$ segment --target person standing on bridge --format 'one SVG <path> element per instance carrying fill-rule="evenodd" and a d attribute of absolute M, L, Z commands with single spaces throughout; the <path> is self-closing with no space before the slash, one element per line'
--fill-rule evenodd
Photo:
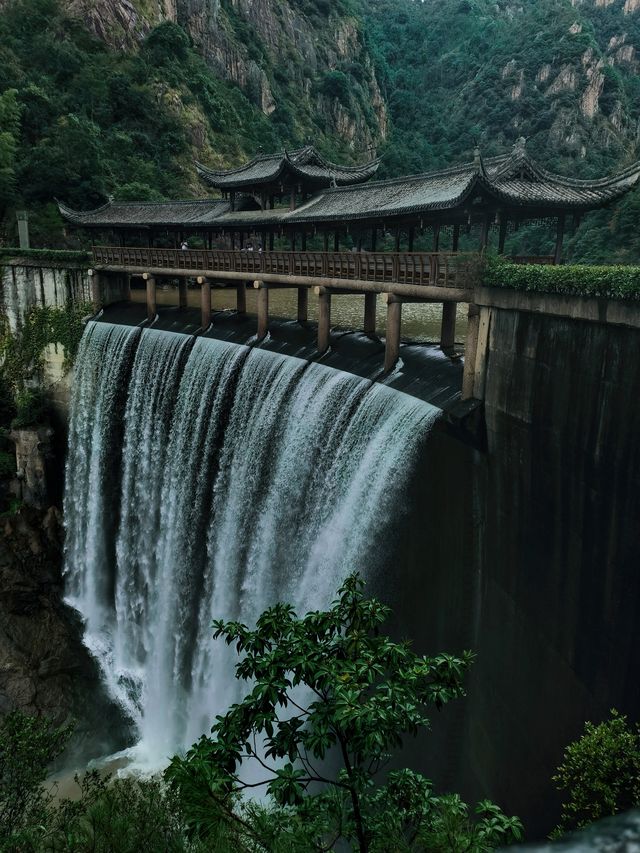
<path fill-rule="evenodd" d="M 181 244 L 181 250 L 185 251 L 189 249 L 189 246 L 187 241 L 185 240 L 183 240 Z"/>

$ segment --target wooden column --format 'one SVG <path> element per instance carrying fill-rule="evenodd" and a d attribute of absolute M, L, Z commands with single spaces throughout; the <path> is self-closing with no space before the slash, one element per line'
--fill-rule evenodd
<path fill-rule="evenodd" d="M 498 254 L 500 255 L 504 254 L 505 244 L 506 239 L 508 222 L 506 217 L 502 216 L 500 223 L 499 230 L 499 235 Z"/>
<path fill-rule="evenodd" d="M 178 286 L 179 290 L 179 308 L 183 310 L 187 308 L 188 304 L 187 279 L 185 278 L 180 278 Z"/>
<path fill-rule="evenodd" d="M 269 235 L 269 251 L 273 251 L 274 249 L 274 234 L 272 230 Z"/>
<path fill-rule="evenodd" d="M 290 243 L 291 251 L 295 251 L 296 249 L 296 239 L 295 230 L 291 231 L 290 239 Z"/>
<path fill-rule="evenodd" d="M 395 231 L 395 250 L 396 254 L 400 252 L 400 248 L 401 232 L 399 227 L 397 227 Z"/>
<path fill-rule="evenodd" d="M 301 234 L 301 251 L 306 251 L 307 245 L 307 237 L 306 232 L 304 229 Z"/>
<path fill-rule="evenodd" d="M 480 310 L 478 306 L 472 303 L 469 308 L 467 334 L 466 338 L 464 360 L 464 367 L 462 389 L 462 400 L 473 397 L 475 370 L 475 365 L 477 349 L 480 317 Z"/>
<path fill-rule="evenodd" d="M 144 274 L 144 278 L 146 279 L 146 294 L 147 316 L 151 322 L 155 319 L 157 313 L 156 296 L 156 279 L 148 274 Z"/>
<path fill-rule="evenodd" d="M 452 252 L 458 252 L 459 247 L 460 225 L 456 224 L 453 228 L 452 243 Z"/>
<path fill-rule="evenodd" d="M 365 293 L 364 318 L 364 333 L 368 335 L 375 335 L 376 331 L 376 309 L 377 293 Z"/>
<path fill-rule="evenodd" d="M 297 291 L 297 321 L 302 324 L 307 322 L 308 318 L 308 287 L 299 287 Z"/>
<path fill-rule="evenodd" d="M 485 251 L 488 245 L 490 224 L 490 219 L 488 213 L 484 218 L 482 224 L 480 246 L 480 251 L 483 252 Z"/>
<path fill-rule="evenodd" d="M 340 240 L 339 236 L 339 232 L 337 229 L 334 233 L 334 252 L 338 252 L 340 247 L 339 240 Z"/>
<path fill-rule="evenodd" d="M 327 231 L 326 230 L 323 234 L 323 250 L 326 254 L 329 250 L 329 235 Z"/>
<path fill-rule="evenodd" d="M 414 242 L 415 228 L 411 226 L 408 231 L 408 252 L 414 252 Z"/>
<path fill-rule="evenodd" d="M 371 251 L 374 252 L 376 251 L 377 239 L 377 228 L 373 226 L 372 230 L 371 243 Z"/>
<path fill-rule="evenodd" d="M 238 315 L 246 315 L 246 286 L 245 282 L 241 282 L 236 285 L 236 309 Z"/>
<path fill-rule="evenodd" d="M 329 349 L 330 343 L 331 305 L 331 296 L 330 291 L 323 287 L 315 287 L 313 291 L 317 294 L 319 301 L 318 332 L 317 347 L 319 353 L 323 354 Z"/>
<path fill-rule="evenodd" d="M 208 328 L 211 323 L 211 288 L 210 281 L 206 278 L 199 278 L 198 280 L 201 286 L 201 327 L 204 329 Z"/>
<path fill-rule="evenodd" d="M 256 281 L 253 286 L 258 290 L 257 299 L 258 320 L 257 337 L 260 341 L 265 338 L 268 332 L 269 318 L 269 294 L 268 287 L 261 281 Z"/>
<path fill-rule="evenodd" d="M 433 229 L 433 250 L 436 254 L 439 250 L 440 230 L 440 224 L 434 224 Z"/>
<path fill-rule="evenodd" d="M 565 214 L 558 215 L 556 242 L 554 256 L 554 264 L 560 264 L 562 260 L 562 250 L 565 226 Z"/>
<path fill-rule="evenodd" d="M 453 354 L 455 342 L 456 318 L 457 303 L 453 302 L 443 302 L 441 329 L 441 334 L 440 347 L 446 354 L 451 355 Z"/>
<path fill-rule="evenodd" d="M 387 373 L 393 370 L 399 358 L 400 343 L 401 337 L 401 325 L 402 303 L 399 299 L 392 294 L 384 294 L 384 298 L 387 304 L 387 324 L 385 346 L 384 372 Z"/>

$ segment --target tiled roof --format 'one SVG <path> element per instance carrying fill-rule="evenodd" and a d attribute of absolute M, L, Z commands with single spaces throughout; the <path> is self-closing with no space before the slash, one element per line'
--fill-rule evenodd
<path fill-rule="evenodd" d="M 233 211 L 228 202 L 219 200 L 149 203 L 112 203 L 84 214 L 60 205 L 62 216 L 77 225 L 113 227 L 142 227 L 156 225 L 194 227 L 214 226 L 218 228 L 247 226 L 258 229 L 275 225 L 316 224 L 345 221 L 391 220 L 395 217 L 409 217 L 441 213 L 461 207 L 482 210 L 488 206 L 518 208 L 525 220 L 528 213 L 537 218 L 541 213 L 578 212 L 598 208 L 615 200 L 637 185 L 640 179 L 640 163 L 635 163 L 613 177 L 590 181 L 567 178 L 550 173 L 529 158 L 522 143 L 518 143 L 511 154 L 483 160 L 477 151 L 474 162 L 443 170 L 357 186 L 324 188 L 297 209 L 255 210 L 255 199 L 240 196 Z"/>
<path fill-rule="evenodd" d="M 295 180 L 310 181 L 315 184 L 326 185 L 350 185 L 366 181 L 374 175 L 381 161 L 377 159 L 365 164 L 351 167 L 338 165 L 325 160 L 311 145 L 290 152 L 286 151 L 271 155 L 257 156 L 243 166 L 228 170 L 213 170 L 200 163 L 196 163 L 199 174 L 211 187 L 227 190 L 244 189 L 276 182 L 287 174 Z"/>
<path fill-rule="evenodd" d="M 158 202 L 109 202 L 101 207 L 87 212 L 75 211 L 59 202 L 59 209 L 64 218 L 76 225 L 88 227 L 125 227 L 176 226 L 191 227 L 198 225 L 212 224 L 218 218 L 232 208 L 227 200 L 213 199 L 201 200 Z"/>
<path fill-rule="evenodd" d="M 478 196 L 495 199 L 496 203 L 521 208 L 525 216 L 527 209 L 582 211 L 600 207 L 620 197 L 637 184 L 640 178 L 640 163 L 635 163 L 624 171 L 609 178 L 591 181 L 577 180 L 555 175 L 545 170 L 517 149 L 513 154 L 463 165 L 459 167 L 385 181 L 369 183 L 365 186 L 323 190 L 291 214 L 290 221 L 307 222 L 385 218 L 449 210 L 470 203 Z"/>

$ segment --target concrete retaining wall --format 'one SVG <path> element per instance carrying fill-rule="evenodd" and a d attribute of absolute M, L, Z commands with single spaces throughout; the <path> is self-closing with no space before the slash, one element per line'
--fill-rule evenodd
<path fill-rule="evenodd" d="M 479 655 L 471 689 L 467 752 L 475 775 L 492 796 L 544 832 L 552 800 L 549 781 L 567 742 L 579 736 L 585 719 L 601 720 L 612 706 L 640 720 L 640 404 L 640 323 L 634 328 L 640 307 L 625 312 L 625 323 L 591 321 L 525 310 L 502 299 L 501 306 L 482 307 L 474 392 L 484 400 L 488 447 L 486 458 L 476 468 L 475 490 L 481 497 L 481 539 L 475 561 L 480 583 L 474 618 L 478 626 L 474 646 Z"/>

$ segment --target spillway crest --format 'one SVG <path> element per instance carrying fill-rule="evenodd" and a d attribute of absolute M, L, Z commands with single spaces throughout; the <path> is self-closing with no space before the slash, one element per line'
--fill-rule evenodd
<path fill-rule="evenodd" d="M 240 697 L 229 649 L 211 639 L 213 618 L 238 619 L 250 625 L 267 605 L 288 600 L 301 613 L 328 605 L 341 579 L 352 569 L 371 577 L 389 554 L 391 532 L 402 513 L 411 467 L 440 411 L 422 401 L 337 370 L 255 348 L 213 340 L 92 322 L 87 325 L 78 356 L 72 403 L 64 510 L 66 529 L 65 579 L 67 599 L 85 619 L 85 641 L 98 660 L 108 689 L 134 721 L 139 737 L 134 759 L 153 768 L 209 730 L 214 716 Z"/>

